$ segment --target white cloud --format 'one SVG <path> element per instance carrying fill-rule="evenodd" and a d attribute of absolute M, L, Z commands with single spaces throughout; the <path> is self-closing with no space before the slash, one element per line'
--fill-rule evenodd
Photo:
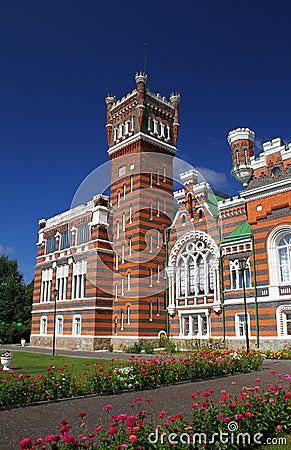
<path fill-rule="evenodd" d="M 197 169 L 201 174 L 204 178 L 206 182 L 207 182 L 213 187 L 220 190 L 228 189 L 229 184 L 227 176 L 225 173 L 216 171 L 208 168 L 201 167 L 197 167 Z"/>

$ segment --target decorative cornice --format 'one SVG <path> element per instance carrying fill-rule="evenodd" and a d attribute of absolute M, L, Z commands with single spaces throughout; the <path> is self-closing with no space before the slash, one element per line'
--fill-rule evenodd
<path fill-rule="evenodd" d="M 111 155 L 119 150 L 125 148 L 130 144 L 132 144 L 136 142 L 141 139 L 142 139 L 149 142 L 159 146 L 160 147 L 165 148 L 171 153 L 175 156 L 177 149 L 176 147 L 166 143 L 151 136 L 143 133 L 139 132 L 130 137 L 123 141 L 111 147 L 107 150 L 108 155 Z"/>

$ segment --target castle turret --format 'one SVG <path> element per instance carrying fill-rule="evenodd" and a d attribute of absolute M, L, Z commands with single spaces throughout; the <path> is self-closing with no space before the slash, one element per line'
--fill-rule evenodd
<path fill-rule="evenodd" d="M 234 130 L 229 132 L 228 137 L 228 141 L 231 147 L 232 159 L 232 172 L 233 176 L 245 186 L 247 186 L 252 176 L 253 170 L 251 166 L 251 157 L 254 156 L 254 143 L 255 133 L 248 128 L 238 128 Z"/>

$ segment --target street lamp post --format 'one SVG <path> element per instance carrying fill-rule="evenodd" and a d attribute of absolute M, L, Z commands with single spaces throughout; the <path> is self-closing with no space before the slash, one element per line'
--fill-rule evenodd
<path fill-rule="evenodd" d="M 53 331 L 53 335 L 52 352 L 53 357 L 55 354 L 55 346 L 56 328 L 56 310 L 57 302 L 58 290 L 56 289 L 53 290 L 54 300 L 54 314 Z"/>
<path fill-rule="evenodd" d="M 243 292 L 244 304 L 245 324 L 245 330 L 246 346 L 246 350 L 248 353 L 250 348 L 249 341 L 249 337 L 248 322 L 247 309 L 246 298 L 245 279 L 245 271 L 247 264 L 247 258 L 239 258 L 238 263 L 239 261 L 239 269 L 242 275 Z"/>

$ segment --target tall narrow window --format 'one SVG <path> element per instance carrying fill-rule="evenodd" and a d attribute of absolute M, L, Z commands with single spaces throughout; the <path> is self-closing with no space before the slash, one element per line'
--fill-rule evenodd
<path fill-rule="evenodd" d="M 119 268 L 119 256 L 117 252 L 115 255 L 115 261 L 116 263 L 115 268 L 117 272 Z"/>
<path fill-rule="evenodd" d="M 160 202 L 161 201 L 157 200 L 156 205 L 156 214 L 158 218 L 160 215 Z"/>
<path fill-rule="evenodd" d="M 47 334 L 47 318 L 46 316 L 42 316 L 41 318 L 40 327 L 40 334 L 43 334 L 41 335 Z"/>
<path fill-rule="evenodd" d="M 152 253 L 153 249 L 153 237 L 151 234 L 149 239 L 150 239 L 149 245 L 150 243 L 149 247 L 150 249 L 150 253 Z"/>
<path fill-rule="evenodd" d="M 153 205 L 151 202 L 150 207 L 149 215 L 151 221 L 153 218 Z"/>
<path fill-rule="evenodd" d="M 156 304 L 157 316 L 161 315 L 160 314 L 160 300 L 158 296 L 157 296 L 156 300 Z"/>
<path fill-rule="evenodd" d="M 116 226 L 116 239 L 119 239 L 120 233 L 120 226 L 119 221 L 117 221 Z"/>
<path fill-rule="evenodd" d="M 160 265 L 157 265 L 157 283 L 161 282 L 160 281 Z"/>
<path fill-rule="evenodd" d="M 77 316 L 73 316 L 73 335 L 77 336 L 81 335 L 81 316 L 77 315 L 79 316 L 75 315 Z"/>
<path fill-rule="evenodd" d="M 63 316 L 57 316 L 56 319 L 56 336 L 57 334 L 59 336 L 63 334 Z"/>
<path fill-rule="evenodd" d="M 133 192 L 134 184 L 134 180 L 132 174 L 130 177 L 130 192 L 132 193 Z"/>
<path fill-rule="evenodd" d="M 184 296 L 186 292 L 186 277 L 185 266 L 185 262 L 182 260 L 181 259 L 179 266 L 179 275 L 180 287 L 179 292 L 180 290 L 180 295 Z"/>
<path fill-rule="evenodd" d="M 149 306 L 149 321 L 152 321 L 153 319 L 153 303 L 154 302 L 150 301 Z"/>
<path fill-rule="evenodd" d="M 149 179 L 150 177 L 149 182 L 150 187 L 152 187 L 153 183 L 153 176 L 152 171 L 149 175 Z"/>
<path fill-rule="evenodd" d="M 62 300 L 66 299 L 67 295 L 68 276 L 69 272 L 69 266 L 67 265 L 62 265 L 57 267 L 56 278 L 56 285 L 58 292 L 58 300 Z"/>
<path fill-rule="evenodd" d="M 149 269 L 150 280 L 149 281 L 149 286 L 152 287 L 153 283 L 153 269 L 151 269 L 153 268 Z"/>
<path fill-rule="evenodd" d="M 191 257 L 190 263 L 188 267 L 189 279 L 189 294 L 191 295 L 195 294 L 196 276 L 195 265 L 193 260 Z"/>
<path fill-rule="evenodd" d="M 166 180 L 166 167 L 164 164 L 163 169 L 163 182 L 167 181 Z"/>
<path fill-rule="evenodd" d="M 52 284 L 53 269 L 51 268 L 47 268 L 49 269 L 43 269 L 42 272 L 42 279 L 41 296 L 40 301 L 42 302 L 46 302 L 50 301 Z"/>
<path fill-rule="evenodd" d="M 118 191 L 117 196 L 117 205 L 119 208 L 120 204 L 121 196 L 120 191 Z"/>
<path fill-rule="evenodd" d="M 128 272 L 127 277 L 127 290 L 130 291 L 131 289 L 131 274 L 132 273 Z"/>
<path fill-rule="evenodd" d="M 122 218 L 122 230 L 125 231 L 126 219 L 125 213 L 123 213 Z"/>
<path fill-rule="evenodd" d="M 130 307 L 128 304 L 127 309 L 127 325 L 130 325 Z"/>
<path fill-rule="evenodd" d="M 118 298 L 118 284 L 116 284 L 115 287 L 115 299 L 117 302 Z"/>
<path fill-rule="evenodd" d="M 74 263 L 73 264 L 73 294 L 72 298 L 77 299 L 84 298 L 86 295 L 86 281 L 87 265 L 87 261 L 85 260 L 81 260 Z"/>
<path fill-rule="evenodd" d="M 197 263 L 198 267 L 198 271 L 199 289 L 199 294 L 204 294 L 205 292 L 205 267 L 204 260 L 202 256 L 201 255 L 198 259 Z"/>
<path fill-rule="evenodd" d="M 156 182 L 158 186 L 160 183 L 160 175 L 159 170 L 157 170 L 156 175 Z"/>
<path fill-rule="evenodd" d="M 125 200 L 126 194 L 126 184 L 123 184 L 123 197 Z"/>
<path fill-rule="evenodd" d="M 132 223 L 132 207 L 130 204 L 129 209 L 129 223 Z"/>
<path fill-rule="evenodd" d="M 124 328 L 124 313 L 122 309 L 120 317 L 120 329 L 123 330 Z"/>
<path fill-rule="evenodd" d="M 124 296 L 124 278 L 122 278 L 121 281 L 121 295 Z"/>
<path fill-rule="evenodd" d="M 52 253 L 56 251 L 56 237 L 54 236 L 48 236 L 46 240 L 46 254 Z"/>
<path fill-rule="evenodd" d="M 76 245 L 79 245 L 85 243 L 89 241 L 89 228 L 88 224 L 84 224 L 78 227 L 77 228 L 77 236 Z"/>
<path fill-rule="evenodd" d="M 132 239 L 133 238 L 129 237 L 128 242 L 128 255 L 131 256 L 132 254 Z"/>
<path fill-rule="evenodd" d="M 125 256 L 125 248 L 123 243 L 122 247 L 121 262 L 123 264 L 124 264 Z"/>
<path fill-rule="evenodd" d="M 280 240 L 277 247 L 279 255 L 280 275 L 280 281 L 283 283 L 287 283 L 291 281 L 291 233 L 287 233 L 289 234 L 284 235 Z"/>
<path fill-rule="evenodd" d="M 69 230 L 65 230 L 65 231 L 61 233 L 60 238 L 60 250 L 62 250 L 66 248 L 70 247 L 71 243 L 70 234 Z"/>

